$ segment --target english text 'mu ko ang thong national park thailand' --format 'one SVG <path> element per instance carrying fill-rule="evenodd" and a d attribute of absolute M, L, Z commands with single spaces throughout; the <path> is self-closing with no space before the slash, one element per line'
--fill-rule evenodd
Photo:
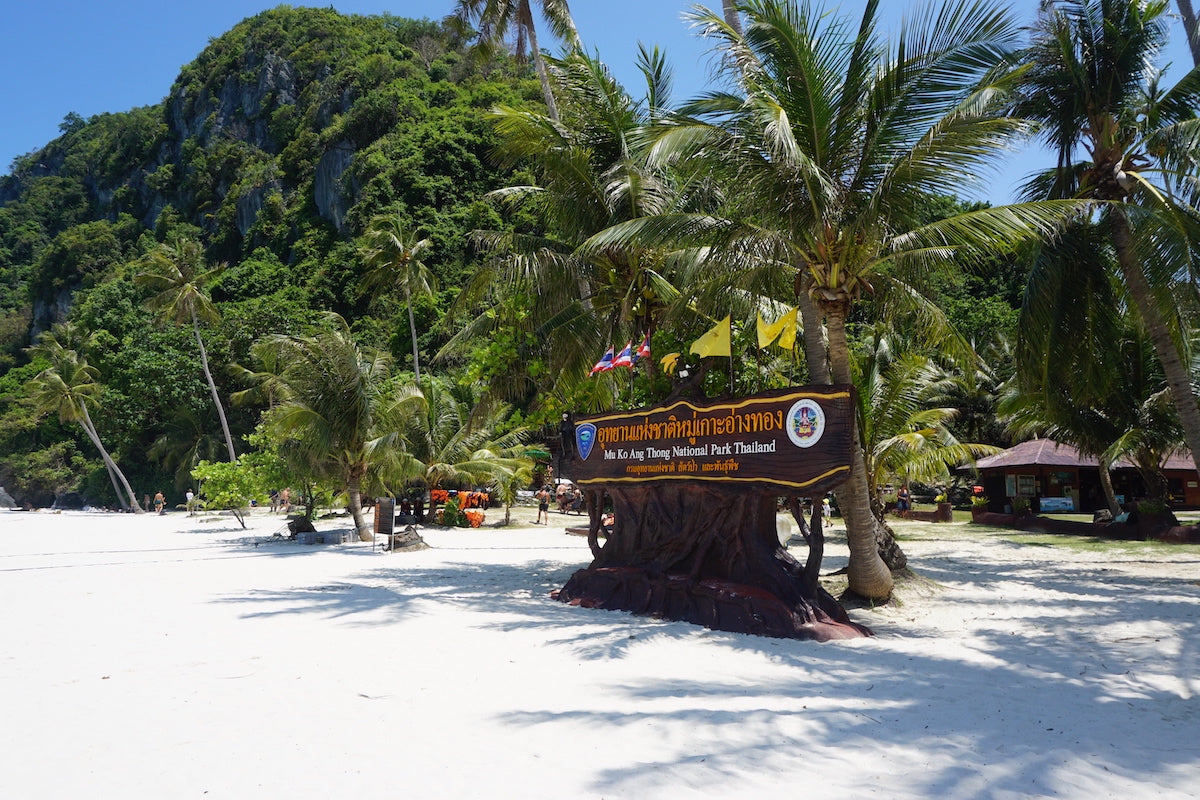
<path fill-rule="evenodd" d="M 1194 751 L 1200 507 L 1200 336 L 1200 51 L 1192 4 L 1127 0 L 679 3 L 666 22 L 624 0 L 598 10 L 564 2 L 425 0 L 402 8 L 277 6 L 252 13 L 219 0 L 204 12 L 212 36 L 179 52 L 160 101 L 93 110 L 65 92 L 56 136 L 12 159 L 0 181 L 0 543 L 11 657 L 0 673 L 15 732 L 0 749 L 0 787 L 13 796 L 253 796 L 347 792 L 381 797 L 396 762 L 417 796 L 476 797 L 446 725 L 495 743 L 479 760 L 501 798 L 548 790 L 586 797 L 754 796 L 804 779 L 830 796 L 959 797 L 1190 797 L 1200 782 Z M 203 743 L 228 733 L 195 693 L 263 720 L 262 737 L 230 733 L 247 764 L 229 768 Z M 13 12 L 14 43 L 50 35 L 44 8 Z M 172 48 L 200 23 L 173 7 L 155 39 Z M 360 767 L 335 774 L 304 754 L 318 740 Z M 125 11 L 111 8 L 80 41 L 107 43 Z M 104 60 L 82 47 L 58 48 L 82 76 Z M 36 103 L 10 102 L 11 131 L 35 125 Z M 26 79 L 51 98 L 53 71 L 29 61 Z M 600 766 L 582 744 L 600 731 L 613 748 Z M 73 753 L 80 769 L 67 775 L 45 760 L 48 750 Z M 55 20 L 66 43 L 80 22 Z M 396 755 L 396 719 L 409 743 Z"/>

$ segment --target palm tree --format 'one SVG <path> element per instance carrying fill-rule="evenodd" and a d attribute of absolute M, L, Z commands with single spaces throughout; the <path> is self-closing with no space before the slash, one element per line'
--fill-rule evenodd
<path fill-rule="evenodd" d="M 404 450 L 398 474 L 408 488 L 435 489 L 471 489 L 482 486 L 506 486 L 518 475 L 532 475 L 532 461 L 522 454 L 526 431 L 521 427 L 502 434 L 497 432 L 507 410 L 502 406 L 478 405 L 472 397 L 458 395 L 446 380 L 427 375 L 418 390 L 398 400 L 393 412 L 400 425 Z"/>
<path fill-rule="evenodd" d="M 192 482 L 191 471 L 202 461 L 215 461 L 224 442 L 211 431 L 211 420 L 188 407 L 176 408 L 164 424 L 163 431 L 153 442 L 146 452 L 147 457 L 158 462 L 163 468 L 174 472 L 176 489 L 181 490 Z"/>
<path fill-rule="evenodd" d="M 655 146 L 656 156 L 712 173 L 729 195 L 724 217 L 681 216 L 638 221 L 593 238 L 598 244 L 638 237 L 642 242 L 684 237 L 737 253 L 765 252 L 801 296 L 809 371 L 811 380 L 850 384 L 853 378 L 845 324 L 857 298 L 874 292 L 879 308 L 921 308 L 932 321 L 937 316 L 918 291 L 922 279 L 969 248 L 996 249 L 1050 230 L 1063 209 L 1043 204 L 973 210 L 921 225 L 921 210 L 930 194 L 953 194 L 965 176 L 977 174 L 1024 124 L 1000 112 L 1009 84 L 1001 69 L 1018 41 L 1019 27 L 996 3 L 964 0 L 928 8 L 886 46 L 878 33 L 878 2 L 868 2 L 857 26 L 805 3 L 758 0 L 740 5 L 748 21 L 742 35 L 712 11 L 695 11 L 691 20 L 733 56 L 726 60 L 742 92 L 709 94 L 684 109 L 701 121 L 665 124 Z M 850 478 L 838 492 L 851 550 L 850 588 L 858 594 L 879 600 L 890 595 L 894 579 L 878 553 L 877 539 L 886 538 L 872 511 L 860 439 L 855 447 Z"/>
<path fill-rule="evenodd" d="M 1180 318 L 1182 304 L 1196 301 L 1192 285 L 1179 282 L 1179 275 L 1195 269 L 1196 209 L 1187 203 L 1200 145 L 1196 108 L 1200 98 L 1200 70 L 1194 68 L 1171 88 L 1162 89 L 1154 62 L 1166 41 L 1166 3 L 1137 0 L 1056 0 L 1042 7 L 1027 56 L 1030 66 L 1016 111 L 1041 124 L 1041 138 L 1053 148 L 1058 159 L 1055 169 L 1030 181 L 1029 196 L 1076 197 L 1102 202 L 1095 211 L 1107 229 L 1129 299 L 1142 320 L 1160 362 L 1193 459 L 1200 470 L 1200 412 L 1187 367 L 1185 321 Z"/>
<path fill-rule="evenodd" d="M 1010 431 L 1019 438 L 1040 434 L 1071 445 L 1100 461 L 1100 479 L 1112 514 L 1119 512 L 1109 473 L 1112 463 L 1125 456 L 1139 468 L 1146 490 L 1160 499 L 1167 489 L 1160 464 L 1183 443 L 1182 434 L 1161 372 L 1145 330 L 1126 299 L 1110 236 L 1099 221 L 1081 220 L 1039 251 L 1030 275 L 1021 312 L 1019 345 L 1016 350 L 1016 373 L 1006 388 L 999 410 Z"/>
<path fill-rule="evenodd" d="M 952 392 L 958 380 L 925 355 L 909 350 L 893 350 L 892 339 L 877 325 L 872 335 L 858 351 L 854 371 L 858 396 L 858 424 L 862 434 L 867 478 L 877 517 L 883 523 L 883 505 L 878 502 L 880 482 L 884 480 L 917 481 L 928 484 L 948 481 L 951 468 L 1000 452 L 1001 448 L 990 445 L 960 442 L 950 430 L 950 423 L 958 416 L 955 408 L 933 405 Z"/>
<path fill-rule="evenodd" d="M 418 239 L 401 215 L 377 216 L 371 223 L 361 252 L 370 269 L 366 277 L 371 285 L 385 289 L 399 288 L 403 293 L 407 307 L 412 347 L 415 378 L 420 382 L 420 366 L 413 300 L 415 295 L 433 295 L 436 279 L 421 260 L 432 244 L 428 238 Z"/>
<path fill-rule="evenodd" d="M 384 413 L 392 401 L 385 393 L 390 364 L 387 354 L 370 352 L 357 346 L 344 319 L 330 314 L 329 328 L 310 335 L 272 335 L 256 342 L 251 351 L 263 363 L 277 366 L 278 371 L 267 379 L 280 402 L 265 419 L 285 445 L 280 448 L 292 469 L 301 474 L 337 482 L 348 494 L 351 513 L 359 540 L 370 541 L 371 533 L 362 514 L 361 491 L 371 469 L 396 453 L 397 438 Z"/>
<path fill-rule="evenodd" d="M 198 240 L 177 233 L 168 242 L 159 244 L 142 258 L 141 264 L 144 270 L 135 276 L 135 281 L 152 289 L 155 293 L 146 303 L 147 307 L 158 312 L 163 318 L 177 324 L 190 322 L 197 344 L 203 370 L 221 426 L 230 461 L 236 461 L 236 454 L 226 415 L 211 372 L 206 351 L 200 330 L 200 321 L 215 322 L 220 319 L 218 312 L 206 293 L 206 288 L 225 268 L 224 263 L 211 268 L 206 264 L 202 246 Z"/>
<path fill-rule="evenodd" d="M 37 414 L 56 413 L 62 422 L 77 422 L 100 453 L 118 500 L 126 509 L 139 513 L 143 512 L 128 481 L 102 443 L 88 408 L 89 403 L 96 403 L 102 391 L 98 381 L 98 372 L 80 353 L 90 342 L 91 338 L 67 323 L 40 335 L 38 344 L 27 349 L 31 356 L 44 358 L 51 364 L 26 384 L 26 391 L 31 394 Z"/>
<path fill-rule="evenodd" d="M 511 33 L 515 39 L 514 51 L 518 61 L 524 61 L 527 53 L 531 55 L 539 78 L 550 118 L 558 120 L 558 110 L 547 66 L 538 43 L 533 6 L 529 0 L 456 0 L 455 10 L 447 19 L 464 33 L 472 26 L 478 31 L 477 52 L 482 59 L 489 59 Z M 542 16 L 549 25 L 551 32 L 571 49 L 579 49 L 580 41 L 566 0 L 540 0 L 537 4 Z"/>
<path fill-rule="evenodd" d="M 530 382 L 513 380 L 521 373 L 516 368 L 499 377 L 504 399 L 522 403 L 536 395 L 569 394 L 608 344 L 653 333 L 676 296 L 665 251 L 625 243 L 586 249 L 581 247 L 595 234 L 625 220 L 671 211 L 680 198 L 665 171 L 648 168 L 635 140 L 669 102 L 670 72 L 659 52 L 643 50 L 638 63 L 647 82 L 647 102 L 636 103 L 597 60 L 575 53 L 559 63 L 564 94 L 563 117 L 559 123 L 542 114 L 504 107 L 495 110 L 500 155 L 508 165 L 534 164 L 537 184 L 511 186 L 490 194 L 511 207 L 536 213 L 545 230 L 541 235 L 508 232 L 477 232 L 476 239 L 492 257 L 460 296 L 462 306 L 477 302 L 498 285 L 508 297 L 529 298 L 528 305 L 517 309 L 495 304 L 456 335 L 442 352 L 461 350 L 488 337 L 501 322 L 512 327 L 547 360 L 546 376 L 557 384 L 533 387 Z M 612 403 L 611 393 L 596 392 L 593 401 Z"/>

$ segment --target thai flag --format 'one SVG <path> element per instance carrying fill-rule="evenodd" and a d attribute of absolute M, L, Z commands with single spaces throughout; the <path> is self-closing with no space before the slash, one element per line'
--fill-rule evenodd
<path fill-rule="evenodd" d="M 614 348 L 610 346 L 602 357 L 593 367 L 588 375 L 593 375 L 599 372 L 609 371 L 613 369 L 614 353 Z"/>
<path fill-rule="evenodd" d="M 648 332 L 639 346 L 633 356 L 633 363 L 645 358 L 649 358 L 651 354 L 650 341 L 650 335 Z"/>
<path fill-rule="evenodd" d="M 632 368 L 633 364 L 632 347 L 632 343 L 630 340 L 612 362 L 612 368 L 623 367 Z"/>

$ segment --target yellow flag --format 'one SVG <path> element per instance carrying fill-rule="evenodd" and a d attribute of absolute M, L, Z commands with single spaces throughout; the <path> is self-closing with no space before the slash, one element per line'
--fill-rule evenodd
<path fill-rule="evenodd" d="M 762 319 L 761 312 L 758 316 L 757 325 L 758 347 L 764 349 L 778 338 L 778 345 L 785 349 L 792 349 L 794 345 L 797 331 L 796 314 L 797 308 L 791 308 L 773 323 L 768 324 Z"/>
<path fill-rule="evenodd" d="M 777 344 L 782 348 L 789 350 L 793 349 L 795 345 L 797 334 L 797 308 L 793 308 L 786 312 L 783 316 L 776 324 L 782 323 L 782 331 Z"/>
<path fill-rule="evenodd" d="M 672 352 L 662 357 L 660 363 L 665 373 L 673 373 L 677 362 L 682 355 L 678 352 Z"/>
<path fill-rule="evenodd" d="M 758 313 L 756 325 L 758 345 L 759 349 L 765 348 L 773 342 L 780 334 L 786 321 L 786 314 L 774 323 L 768 324 L 763 320 L 761 313 Z"/>
<path fill-rule="evenodd" d="M 702 357 L 711 356 L 731 356 L 731 318 L 728 316 L 694 342 L 691 346 L 689 351 Z"/>

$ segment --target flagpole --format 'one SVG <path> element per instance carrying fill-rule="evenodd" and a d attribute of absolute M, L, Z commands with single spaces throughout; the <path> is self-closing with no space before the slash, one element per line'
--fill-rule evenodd
<path fill-rule="evenodd" d="M 761 348 L 757 347 L 755 348 L 757 381 L 756 380 L 757 389 L 761 392 L 763 377 L 761 354 Z"/>
<path fill-rule="evenodd" d="M 732 343 L 732 306 L 729 317 L 730 321 L 729 326 L 729 340 L 730 344 L 729 353 L 729 381 L 727 391 L 731 397 L 733 393 L 734 371 L 734 363 Z"/>

